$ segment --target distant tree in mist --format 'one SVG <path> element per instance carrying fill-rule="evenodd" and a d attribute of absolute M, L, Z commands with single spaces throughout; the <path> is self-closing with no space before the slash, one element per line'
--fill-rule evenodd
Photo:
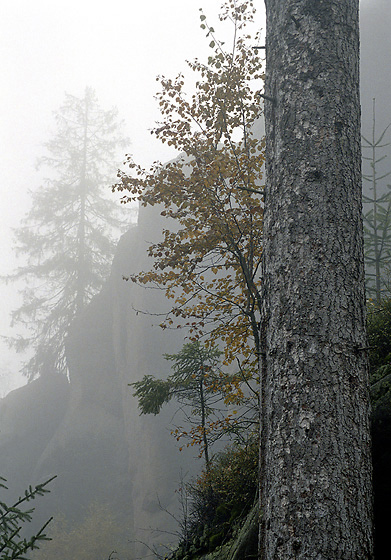
<path fill-rule="evenodd" d="M 373 104 L 373 117 L 371 133 L 369 137 L 363 136 L 363 158 L 366 163 L 363 179 L 369 186 L 367 194 L 363 195 L 364 211 L 364 233 L 367 294 L 379 304 L 383 296 L 390 292 L 391 242 L 391 184 L 385 186 L 382 181 L 391 175 L 391 171 L 379 172 L 379 165 L 387 156 L 383 150 L 391 144 L 385 140 L 385 136 L 390 127 L 390 124 L 378 135 L 376 131 L 376 121 L 375 98 Z"/>
<path fill-rule="evenodd" d="M 23 282 L 23 304 L 12 313 L 12 324 L 23 326 L 23 334 L 9 341 L 19 352 L 31 347 L 34 353 L 24 366 L 24 374 L 31 378 L 44 372 L 56 370 L 66 373 L 64 342 L 69 324 L 99 290 L 109 271 L 116 240 L 125 223 L 125 218 L 118 203 L 106 197 L 117 170 L 116 157 L 120 148 L 124 148 L 128 142 L 122 133 L 123 122 L 119 120 L 117 109 L 104 110 L 100 107 L 94 91 L 87 87 L 82 99 L 66 93 L 64 105 L 55 113 L 57 131 L 46 145 L 47 155 L 41 158 L 38 165 L 50 169 L 50 176 L 39 189 L 32 194 L 32 206 L 19 228 L 15 231 L 17 255 L 27 258 L 25 263 L 6 279 Z"/>

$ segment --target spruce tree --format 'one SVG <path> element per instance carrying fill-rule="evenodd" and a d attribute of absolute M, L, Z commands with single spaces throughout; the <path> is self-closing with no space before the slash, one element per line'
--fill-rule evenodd
<path fill-rule="evenodd" d="M 222 374 L 219 364 L 221 353 L 216 347 L 203 346 L 198 340 L 184 345 L 181 351 L 176 354 L 165 354 L 164 358 L 172 362 L 173 373 L 164 380 L 156 378 L 150 375 L 145 375 L 142 380 L 131 384 L 136 390 L 134 394 L 138 399 L 141 414 L 158 414 L 164 404 L 174 398 L 178 403 L 187 423 L 191 428 L 176 427 L 171 433 L 176 437 L 177 441 L 183 438 L 190 440 L 187 446 L 200 445 L 200 456 L 204 455 L 207 470 L 210 463 L 210 447 L 212 443 L 221 437 L 224 432 L 224 428 L 229 429 L 229 417 L 224 417 L 221 410 L 221 406 L 224 399 L 224 388 L 229 383 L 229 379 Z M 186 411 L 190 406 L 190 412 Z"/>
<path fill-rule="evenodd" d="M 116 159 L 128 140 L 122 134 L 123 122 L 119 120 L 117 109 L 103 110 L 100 106 L 93 89 L 87 87 L 82 98 L 66 94 L 64 103 L 55 114 L 57 130 L 52 139 L 45 144 L 47 154 L 39 160 L 38 166 L 50 170 L 49 176 L 38 190 L 32 193 L 32 205 L 22 224 L 15 232 L 18 254 L 26 258 L 25 263 L 9 276 L 8 280 L 23 281 L 22 304 L 12 314 L 12 325 L 22 325 L 23 333 L 9 341 L 19 352 L 32 347 L 32 357 L 24 364 L 23 372 L 30 378 L 56 370 L 67 373 L 64 351 L 64 342 L 69 325 L 75 316 L 79 314 L 101 287 L 110 267 L 116 240 L 125 223 L 125 217 L 118 202 L 107 196 L 116 174 L 117 166 Z"/>
<path fill-rule="evenodd" d="M 367 295 L 374 299 L 379 304 L 381 300 L 389 291 L 389 280 L 391 260 L 391 185 L 383 185 L 382 180 L 390 176 L 391 171 L 379 172 L 379 165 L 388 156 L 380 151 L 390 145 L 384 138 L 390 126 L 389 124 L 378 136 L 376 132 L 376 120 L 375 99 L 373 99 L 373 117 L 371 134 L 369 138 L 362 136 L 364 153 L 369 155 L 363 155 L 363 160 L 367 163 L 363 178 L 369 187 L 363 197 L 364 209 L 364 242 L 366 273 L 366 281 Z"/>
<path fill-rule="evenodd" d="M 22 536 L 21 533 L 25 524 L 31 522 L 35 508 L 31 507 L 26 510 L 23 506 L 40 496 L 49 492 L 46 486 L 57 477 L 53 476 L 45 482 L 38 485 L 33 489 L 31 485 L 10 507 L 7 503 L 0 499 L 0 560 L 27 560 L 26 554 L 38 549 L 43 541 L 51 540 L 45 533 L 46 529 L 52 520 L 52 517 L 34 534 L 28 538 Z M 0 476 L 0 489 L 7 489 L 5 484 L 6 480 Z"/>

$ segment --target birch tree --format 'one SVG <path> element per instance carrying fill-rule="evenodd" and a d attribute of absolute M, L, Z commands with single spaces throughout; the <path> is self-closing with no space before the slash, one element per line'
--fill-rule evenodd
<path fill-rule="evenodd" d="M 124 193 L 123 203 L 138 200 L 141 206 L 160 206 L 160 213 L 168 220 L 161 241 L 149 246 L 148 253 L 154 260 L 152 270 L 139 272 L 129 277 L 132 281 L 149 287 L 162 289 L 173 305 L 160 324 L 161 328 L 185 328 L 192 342 L 200 339 L 221 345 L 224 351 L 223 365 L 238 364 L 238 378 L 252 383 L 251 395 L 257 390 L 256 376 L 258 372 L 260 295 L 259 270 L 260 272 L 263 204 L 262 172 L 264 161 L 264 139 L 259 137 L 258 131 L 262 110 L 259 100 L 259 88 L 263 87 L 262 61 L 254 45 L 258 45 L 259 34 L 248 34 L 255 23 L 255 10 L 251 1 L 228 0 L 222 7 L 220 22 L 231 21 L 234 41 L 227 49 L 201 11 L 201 27 L 206 33 L 211 51 L 206 64 L 196 60 L 187 64 L 196 77 L 195 92 L 189 95 L 182 73 L 175 78 L 157 77 L 162 89 L 157 95 L 162 119 L 152 132 L 160 141 L 173 147 L 179 156 L 167 164 L 156 162 L 148 169 L 135 163 L 130 155 L 127 161 L 130 171 L 119 173 L 119 183 L 112 188 Z M 259 408 L 256 397 L 253 406 Z"/>
<path fill-rule="evenodd" d="M 371 476 L 368 382 L 361 200 L 358 0 L 266 0 L 267 19 L 265 105 L 267 175 L 265 197 L 263 257 L 263 308 L 261 325 L 262 355 L 261 382 L 261 503 L 260 556 L 263 560 L 297 559 L 360 560 L 373 558 L 372 545 Z"/>

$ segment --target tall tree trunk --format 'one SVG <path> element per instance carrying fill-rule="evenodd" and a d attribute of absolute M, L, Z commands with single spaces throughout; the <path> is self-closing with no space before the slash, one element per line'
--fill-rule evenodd
<path fill-rule="evenodd" d="M 201 420 L 201 424 L 203 444 L 203 448 L 205 460 L 206 470 L 208 472 L 210 467 L 209 448 L 209 444 L 207 436 L 206 425 L 206 420 L 207 416 L 206 405 L 204 390 L 205 373 L 204 364 L 201 358 L 200 371 L 199 390 L 200 402 Z"/>
<path fill-rule="evenodd" d="M 261 328 L 263 344 L 261 444 L 261 515 L 260 544 L 262 560 L 366 560 L 372 558 L 372 522 L 368 379 L 365 325 L 365 301 L 361 210 L 361 157 L 360 136 L 358 0 L 267 0 L 267 72 L 265 98 L 267 153 L 267 175 L 265 201 L 263 278 L 264 306 Z"/>
<path fill-rule="evenodd" d="M 77 268 L 76 314 L 79 314 L 84 308 L 86 297 L 87 278 L 86 277 L 86 212 L 87 190 L 87 167 L 88 145 L 89 104 L 86 90 L 84 101 L 85 109 L 83 117 L 84 119 L 83 142 L 82 162 L 79 187 L 80 206 L 77 243 L 78 243 Z"/>
<path fill-rule="evenodd" d="M 372 171 L 371 175 L 373 204 L 372 208 L 373 210 L 373 246 L 374 254 L 375 276 L 375 287 L 376 301 L 379 305 L 381 301 L 381 252 L 381 235 L 383 232 L 379 231 L 378 208 L 379 210 L 378 191 L 378 179 L 376 169 L 377 159 L 376 148 L 377 150 L 376 142 L 377 144 L 376 135 L 376 110 L 375 99 L 373 99 L 373 113 L 372 136 L 371 153 L 372 151 L 371 171 Z"/>

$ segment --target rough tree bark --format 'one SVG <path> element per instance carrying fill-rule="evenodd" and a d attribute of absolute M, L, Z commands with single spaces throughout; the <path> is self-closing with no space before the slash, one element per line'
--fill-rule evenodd
<path fill-rule="evenodd" d="M 263 282 L 265 303 L 261 325 L 263 343 L 261 455 L 261 512 L 260 547 L 262 560 L 360 560 L 372 558 L 372 519 L 368 381 L 365 326 L 365 304 L 361 204 L 358 0 L 266 0 L 267 19 L 265 112 L 267 147 L 267 175 L 265 201 Z"/>

